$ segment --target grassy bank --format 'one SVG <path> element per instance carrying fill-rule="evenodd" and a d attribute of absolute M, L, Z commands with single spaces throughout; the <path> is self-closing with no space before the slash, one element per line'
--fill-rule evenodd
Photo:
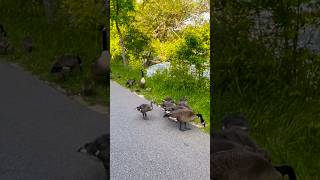
<path fill-rule="evenodd" d="M 90 68 L 92 63 L 100 56 L 101 50 L 101 34 L 96 27 L 85 28 L 72 26 L 67 18 L 62 14 L 58 14 L 53 24 L 48 24 L 41 2 L 40 4 L 34 3 L 30 4 L 29 8 L 24 9 L 18 8 L 22 5 L 19 3 L 10 2 L 1 4 L 0 23 L 4 26 L 7 32 L 10 43 L 15 49 L 7 55 L 4 56 L 12 62 L 18 63 L 29 71 L 38 76 L 43 80 L 54 82 L 66 90 L 69 95 L 80 94 L 84 81 L 91 80 L 91 75 Z M 67 81 L 62 81 L 58 78 L 50 73 L 50 70 L 55 61 L 55 57 L 65 53 L 79 55 L 83 61 L 83 73 L 75 72 L 67 76 Z M 108 87 L 102 82 L 95 86 L 96 94 L 91 97 L 87 97 L 88 102 L 94 104 L 98 103 L 99 104 L 107 105 L 109 100 L 108 91 Z M 32 36 L 34 43 L 34 50 L 30 53 L 25 52 L 22 48 L 21 42 L 24 36 Z"/>
<path fill-rule="evenodd" d="M 221 119 L 226 113 L 235 112 L 244 112 L 249 121 L 252 128 L 252 135 L 260 146 L 268 150 L 274 163 L 279 164 L 289 164 L 294 167 L 299 180 L 313 180 L 320 179 L 319 171 L 320 167 L 319 159 L 320 155 L 320 144 L 319 140 L 320 136 L 319 107 L 319 99 L 315 99 L 306 101 L 305 97 L 299 96 L 288 96 L 283 89 L 281 94 L 275 95 L 263 93 L 261 89 L 261 95 L 254 98 L 249 93 L 242 96 L 235 92 L 230 91 L 220 95 L 218 90 L 214 92 L 215 103 L 214 124 L 216 128 L 221 127 Z"/>
<path fill-rule="evenodd" d="M 152 100 L 160 104 L 166 96 L 170 96 L 176 100 L 179 100 L 181 97 L 186 96 L 190 105 L 194 111 L 202 114 L 206 122 L 206 128 L 204 129 L 205 133 L 210 131 L 210 94 L 209 81 L 207 80 L 198 81 L 191 77 L 179 77 L 178 75 L 175 77 L 167 73 L 159 74 L 148 78 L 146 78 L 146 88 L 142 89 L 136 84 L 130 88 L 132 89 L 130 90 L 139 91 L 138 93 L 144 95 L 147 99 Z M 135 79 L 137 83 L 141 78 L 141 74 L 140 69 L 134 69 L 130 67 L 124 67 L 121 63 L 117 63 L 113 62 L 111 66 L 111 78 L 115 81 L 124 86 L 126 86 L 127 79 Z M 195 122 L 199 123 L 199 120 L 195 120 Z"/>

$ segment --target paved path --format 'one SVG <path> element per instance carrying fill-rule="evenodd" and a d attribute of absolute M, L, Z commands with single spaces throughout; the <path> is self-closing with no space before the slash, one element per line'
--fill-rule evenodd
<path fill-rule="evenodd" d="M 94 112 L 67 97 L 53 88 L 46 85 L 33 76 L 21 69 L 0 61 L 0 180 L 105 180 L 105 172 L 102 164 L 80 153 L 76 152 L 78 147 L 91 140 L 103 133 L 108 129 L 107 125 L 107 115 Z"/>
<path fill-rule="evenodd" d="M 164 112 L 158 107 L 148 114 L 150 120 L 143 120 L 141 113 L 135 110 L 135 107 L 143 103 L 149 103 L 149 102 L 117 84 L 111 80 L 110 86 L 110 112 L 111 154 L 111 180 L 196 180 L 209 180 L 210 142 L 209 135 L 202 132 L 198 129 L 194 127 L 190 131 L 181 132 L 178 128 L 178 124 L 162 117 Z"/>

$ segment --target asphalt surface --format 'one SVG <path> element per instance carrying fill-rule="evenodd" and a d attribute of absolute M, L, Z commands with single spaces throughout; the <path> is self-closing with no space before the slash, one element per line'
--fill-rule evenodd
<path fill-rule="evenodd" d="M 107 124 L 108 115 L 95 112 L 80 104 L 72 100 L 53 88 L 46 85 L 41 81 L 21 69 L 0 61 L 0 180 L 105 180 L 105 171 L 101 163 L 92 159 L 84 154 L 76 152 L 78 148 L 87 142 L 106 132 L 109 128 Z"/>
<path fill-rule="evenodd" d="M 162 118 L 163 114 L 163 110 L 156 106 L 153 111 L 147 113 L 150 120 L 143 120 L 141 113 L 134 108 L 143 103 L 151 103 L 146 100 L 138 96 L 114 82 L 110 81 L 110 126 L 111 146 L 110 153 L 111 179 L 114 180 L 162 180 L 209 180 L 210 172 L 210 140 L 209 135 L 204 133 L 194 126 L 191 130 L 183 132 L 178 129 L 178 123 Z"/>

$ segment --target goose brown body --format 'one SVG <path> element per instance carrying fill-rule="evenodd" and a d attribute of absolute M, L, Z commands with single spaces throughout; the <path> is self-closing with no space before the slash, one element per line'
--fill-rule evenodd
<path fill-rule="evenodd" d="M 212 154 L 211 159 L 211 168 L 213 169 L 211 172 L 211 179 L 216 180 L 236 180 L 234 179 L 241 180 L 282 180 L 282 174 L 276 170 L 270 162 L 265 159 L 260 155 L 256 153 L 244 150 L 236 149 L 231 149 L 233 150 L 222 151 Z"/>
<path fill-rule="evenodd" d="M 172 111 L 164 115 L 164 117 L 167 117 L 176 119 L 180 124 L 180 128 L 179 128 L 181 131 L 188 130 L 186 123 L 189 122 L 193 121 L 196 117 L 200 117 L 201 123 L 205 128 L 205 122 L 201 114 L 197 114 L 193 113 L 193 111 L 186 108 L 181 108 L 183 109 L 177 109 L 179 110 Z M 181 129 L 183 128 L 181 126 L 183 122 L 185 125 L 185 129 Z"/>
<path fill-rule="evenodd" d="M 142 113 L 144 119 L 148 118 L 147 117 L 147 114 L 145 114 L 149 111 L 152 111 L 153 109 L 153 102 L 152 100 L 150 104 L 142 104 L 139 106 L 135 108 Z"/>
<path fill-rule="evenodd" d="M 109 74 L 110 69 L 109 66 L 110 58 L 110 54 L 106 46 L 107 44 L 107 35 L 106 28 L 104 27 L 102 27 L 102 51 L 100 57 L 93 63 L 91 68 L 92 72 L 93 75 L 95 79 L 98 79 L 99 77 L 107 77 Z M 104 78 L 106 79 L 108 78 Z"/>
<path fill-rule="evenodd" d="M 65 79 L 65 73 L 68 72 L 72 72 L 74 68 L 79 68 L 80 71 L 82 71 L 82 61 L 79 56 L 78 56 L 67 54 L 63 55 L 62 55 L 58 57 L 57 58 L 57 59 L 51 70 L 51 73 L 56 73 L 60 75 Z"/>
<path fill-rule="evenodd" d="M 3 25 L 0 24 L 0 52 L 4 54 L 6 54 L 10 45 L 10 44 L 7 38 L 7 34 L 3 26 Z"/>

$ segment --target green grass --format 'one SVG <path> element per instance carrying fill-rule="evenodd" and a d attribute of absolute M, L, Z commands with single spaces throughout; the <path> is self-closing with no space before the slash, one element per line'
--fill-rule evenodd
<path fill-rule="evenodd" d="M 210 95 L 209 80 L 198 81 L 191 77 L 186 76 L 182 77 L 172 77 L 170 74 L 165 73 L 161 74 L 158 74 L 150 78 L 146 77 L 146 89 L 141 89 L 135 82 L 135 85 L 131 87 L 131 90 L 139 90 L 138 93 L 144 95 L 147 99 L 152 100 L 160 104 L 166 96 L 169 96 L 178 101 L 181 97 L 186 96 L 189 104 L 194 111 L 202 114 L 206 122 L 206 126 L 204 129 L 205 132 L 210 132 Z M 126 86 L 127 79 L 135 79 L 137 83 L 141 78 L 141 74 L 140 69 L 136 69 L 129 67 L 124 67 L 121 63 L 117 63 L 113 62 L 111 65 L 111 78 L 123 86 Z M 199 120 L 195 120 L 196 124 L 200 122 Z"/>
<path fill-rule="evenodd" d="M 65 89 L 69 95 L 79 94 L 85 80 L 91 80 L 90 68 L 92 63 L 100 56 L 101 50 L 100 32 L 93 27 L 91 29 L 85 28 L 73 27 L 66 19 L 66 17 L 59 16 L 53 24 L 49 25 L 42 9 L 31 11 L 31 10 L 17 14 L 13 3 L 7 3 L 6 6 L 12 6 L 14 7 L 1 7 L 2 12 L 0 16 L 1 24 L 3 24 L 7 32 L 10 43 L 14 47 L 14 51 L 5 56 L 5 59 L 20 64 L 26 69 L 39 77 L 43 80 L 53 82 Z M 55 57 L 66 53 L 79 54 L 83 61 L 83 73 L 76 72 L 67 77 L 67 81 L 62 81 L 58 78 L 50 73 L 50 70 L 55 61 Z M 105 106 L 109 104 L 109 91 L 107 86 L 102 82 L 98 82 L 95 88 L 96 94 L 90 97 L 84 98 L 91 104 L 101 104 Z M 26 35 L 32 36 L 34 43 L 34 51 L 30 53 L 25 52 L 22 48 L 21 44 L 22 38 Z"/>
<path fill-rule="evenodd" d="M 283 93 L 283 95 L 273 96 L 262 95 L 255 101 L 253 101 L 249 93 L 242 97 L 234 92 L 226 92 L 225 94 L 221 94 L 217 91 L 214 92 L 215 102 L 214 125 L 216 128 L 221 127 L 221 119 L 226 113 L 237 112 L 244 112 L 249 121 L 252 128 L 252 135 L 259 145 L 270 152 L 272 159 L 275 164 L 289 164 L 294 167 L 299 180 L 313 180 L 320 179 L 320 121 L 319 99 L 315 99 L 311 101 L 307 101 L 302 97 L 289 97 Z"/>

